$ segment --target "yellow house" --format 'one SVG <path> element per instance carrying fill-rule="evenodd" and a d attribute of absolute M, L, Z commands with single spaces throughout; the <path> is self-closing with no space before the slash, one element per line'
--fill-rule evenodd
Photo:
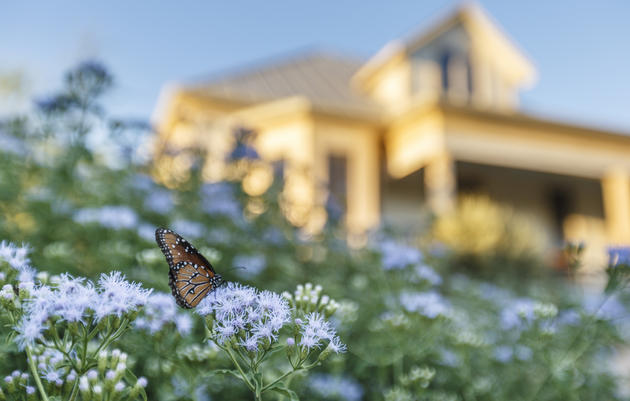
<path fill-rule="evenodd" d="M 439 214 L 452 208 L 459 192 L 483 192 L 496 201 L 533 216 L 553 244 L 566 240 L 586 240 L 601 254 L 606 244 L 630 244 L 630 135 L 536 117 L 519 111 L 519 92 L 535 83 L 536 71 L 529 59 L 477 5 L 464 5 L 416 36 L 391 42 L 365 63 L 342 56 L 319 52 L 300 54 L 278 61 L 241 70 L 199 84 L 169 87 L 163 91 L 157 112 L 161 146 L 157 159 L 172 172 L 187 168 L 186 158 L 178 158 L 178 150 L 201 147 L 211 155 L 206 171 L 209 180 L 222 178 L 222 155 L 230 150 L 229 131 L 237 126 L 247 126 L 258 132 L 255 145 L 263 160 L 283 163 L 287 195 L 302 211 L 293 216 L 294 223 L 316 229 L 326 220 L 324 204 L 332 193 L 344 204 L 348 229 L 359 233 L 383 223 L 408 227 L 421 222 L 424 209 Z"/>

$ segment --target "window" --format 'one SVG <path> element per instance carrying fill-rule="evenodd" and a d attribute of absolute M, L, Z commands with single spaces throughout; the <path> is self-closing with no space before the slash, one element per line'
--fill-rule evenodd
<path fill-rule="evenodd" d="M 347 159 L 345 156 L 331 155 L 328 158 L 328 172 L 329 194 L 327 202 L 327 207 L 329 215 L 333 219 L 341 217 L 347 210 Z"/>

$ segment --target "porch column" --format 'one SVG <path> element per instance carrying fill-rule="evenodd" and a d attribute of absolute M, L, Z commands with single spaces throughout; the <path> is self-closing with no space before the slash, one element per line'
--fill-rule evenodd
<path fill-rule="evenodd" d="M 450 154 L 446 152 L 442 152 L 433 157 L 428 163 L 425 168 L 425 182 L 426 200 L 431 210 L 437 214 L 442 214 L 451 210 L 455 207 L 456 195 L 456 186 L 455 163 Z"/>
<path fill-rule="evenodd" d="M 607 171 L 602 179 L 603 202 L 606 228 L 608 236 L 608 240 L 613 244 L 618 245 L 630 245 L 630 175 L 628 171 L 624 169 L 612 169 Z"/>

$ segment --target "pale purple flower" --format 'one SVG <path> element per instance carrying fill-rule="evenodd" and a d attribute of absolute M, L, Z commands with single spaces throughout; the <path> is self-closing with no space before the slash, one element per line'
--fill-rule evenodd
<path fill-rule="evenodd" d="M 27 394 L 30 395 L 34 394 L 36 390 L 35 387 L 31 386 L 26 386 L 26 388 L 25 389 Z"/>
<path fill-rule="evenodd" d="M 234 267 L 237 267 L 236 273 L 240 276 L 244 278 L 252 278 L 258 275 L 265 269 L 266 265 L 266 257 L 262 254 L 257 254 L 255 255 L 238 255 L 234 257 L 232 263 Z"/>
<path fill-rule="evenodd" d="M 157 227 L 153 225 L 145 223 L 142 223 L 138 225 L 137 230 L 137 234 L 142 238 L 146 240 L 151 242 L 155 241 L 155 232 Z"/>
<path fill-rule="evenodd" d="M 185 237 L 192 238 L 199 238 L 203 236 L 205 229 L 203 225 L 195 221 L 188 220 L 182 219 L 178 219 L 173 221 L 171 225 L 173 230 L 177 232 L 181 235 Z"/>
<path fill-rule="evenodd" d="M 508 330 L 516 328 L 523 329 L 525 326 L 533 321 L 535 317 L 534 310 L 536 303 L 534 300 L 527 298 L 519 298 L 508 303 L 501 312 L 500 317 L 501 325 L 503 329 Z"/>
<path fill-rule="evenodd" d="M 174 205 L 173 197 L 170 191 L 161 188 L 157 188 L 149 193 L 144 202 L 144 206 L 148 209 L 157 213 L 166 214 L 173 210 Z"/>
<path fill-rule="evenodd" d="M 313 312 L 306 315 L 303 323 L 300 328 L 301 339 L 299 344 L 309 350 L 313 348 L 319 348 L 326 341 L 332 341 L 336 336 L 335 330 L 327 320 L 320 314 L 316 312 Z"/>
<path fill-rule="evenodd" d="M 530 360 L 532 358 L 533 354 L 533 353 L 532 349 L 526 346 L 521 345 L 517 345 L 515 349 L 515 355 L 517 359 L 524 361 Z"/>
<path fill-rule="evenodd" d="M 117 271 L 107 274 L 102 274 L 98 282 L 98 289 L 100 302 L 94 304 L 94 309 L 95 315 L 99 320 L 109 315 L 115 315 L 119 317 L 126 313 L 136 310 L 139 307 L 145 305 L 152 290 L 142 289 L 140 284 L 126 281 L 124 275 Z"/>
<path fill-rule="evenodd" d="M 382 265 L 385 270 L 401 269 L 411 265 L 419 264 L 422 260 L 422 253 L 416 248 L 398 243 L 392 240 L 386 240 L 381 243 L 379 247 L 382 255 Z"/>
<path fill-rule="evenodd" d="M 78 211 L 72 218 L 78 223 L 84 224 L 91 223 L 98 223 L 104 227 L 114 229 L 128 229 L 133 228 L 137 225 L 138 217 L 134 210 L 126 206 L 113 206 L 110 205 L 99 208 L 85 208 Z"/>
<path fill-rule="evenodd" d="M 228 183 L 212 183 L 208 184 L 204 184 L 201 190 L 202 198 L 202 207 L 205 212 L 212 215 L 222 215 L 236 220 L 242 217 L 242 212 L 241 207 L 237 200 L 235 199 L 233 189 Z"/>
<path fill-rule="evenodd" d="M 26 268 L 30 268 L 30 260 L 28 256 L 29 251 L 29 247 L 23 246 L 19 247 L 12 243 L 3 240 L 0 243 L 0 258 L 6 262 L 14 269 L 20 271 Z"/>
<path fill-rule="evenodd" d="M 58 283 L 54 299 L 51 303 L 50 314 L 59 315 L 65 320 L 71 322 L 82 321 L 87 309 L 92 308 L 94 304 L 98 303 L 97 294 L 91 282 L 87 282 L 82 278 L 74 278 L 67 274 L 62 274 Z"/>
<path fill-rule="evenodd" d="M 148 384 L 148 380 L 144 377 L 140 377 L 139 379 L 138 377 L 137 383 L 140 387 L 145 388 Z"/>
<path fill-rule="evenodd" d="M 30 265 L 30 260 L 28 256 L 29 250 L 28 246 L 16 246 L 15 244 L 4 241 L 0 241 L 0 260 L 3 260 L 11 266 L 14 270 L 18 271 L 18 282 L 34 282 L 35 280 L 36 271 Z"/>
<path fill-rule="evenodd" d="M 258 350 L 259 342 L 259 338 L 255 335 L 251 335 L 247 334 L 245 338 L 238 343 L 248 351 L 252 352 L 256 352 Z"/>
<path fill-rule="evenodd" d="M 346 401 L 360 401 L 363 396 L 363 390 L 360 384 L 355 380 L 346 376 L 334 376 L 329 374 L 317 373 L 310 376 L 308 380 L 308 385 L 310 389 L 321 397 L 327 399 L 340 399 Z"/>
<path fill-rule="evenodd" d="M 17 334 L 15 341 L 19 348 L 23 349 L 27 346 L 31 346 L 38 340 L 43 339 L 44 323 L 46 319 L 42 319 L 42 316 L 30 316 L 26 315 L 15 328 Z"/>
<path fill-rule="evenodd" d="M 612 266 L 623 265 L 630 266 L 630 247 L 626 246 L 619 246 L 615 247 L 609 247 L 608 249 L 609 261 L 609 265 Z"/>
<path fill-rule="evenodd" d="M 430 267 L 426 265 L 422 264 L 415 267 L 414 271 L 417 277 L 422 280 L 426 281 L 432 285 L 436 286 L 442 284 L 442 277 L 437 273 Z"/>
<path fill-rule="evenodd" d="M 192 328 L 192 321 L 188 315 L 180 312 L 172 295 L 164 293 L 153 293 L 148 297 L 144 308 L 143 313 L 134 323 L 137 328 L 146 330 L 153 334 L 161 330 L 170 323 L 174 324 L 182 335 L 189 333 Z"/>
<path fill-rule="evenodd" d="M 55 369 L 51 366 L 47 366 L 40 374 L 42 378 L 51 383 L 56 383 L 57 381 L 62 379 L 63 371 L 60 369 Z"/>
<path fill-rule="evenodd" d="M 410 312 L 416 312 L 427 317 L 432 319 L 441 316 L 448 316 L 450 312 L 450 308 L 446 300 L 438 293 L 434 291 L 427 292 L 407 292 L 400 295 L 400 302 L 404 309 Z"/>
<path fill-rule="evenodd" d="M 498 361 L 503 363 L 507 363 L 511 361 L 513 357 L 513 351 L 511 347 L 505 346 L 499 346 L 494 349 L 494 358 Z"/>
<path fill-rule="evenodd" d="M 341 353 L 345 353 L 347 350 L 347 346 L 341 342 L 340 338 L 337 336 L 333 336 L 328 345 L 328 348 L 333 352 L 337 354 Z"/>
<path fill-rule="evenodd" d="M 591 292 L 587 292 L 582 299 L 582 305 L 585 311 L 586 312 L 599 318 L 608 320 L 615 319 L 619 319 L 627 316 L 628 312 L 624 305 L 622 304 L 617 296 L 609 296 L 599 293 Z"/>
<path fill-rule="evenodd" d="M 192 330 L 193 326 L 193 322 L 191 318 L 188 314 L 178 313 L 175 318 L 175 325 L 180 335 L 185 335 L 189 334 Z"/>
<path fill-rule="evenodd" d="M 252 351 L 258 349 L 264 340 L 271 341 L 277 339 L 277 333 L 289 320 L 290 312 L 288 302 L 278 294 L 267 291 L 260 292 L 253 288 L 232 283 L 218 288 L 200 302 L 195 312 L 203 316 L 210 314 L 214 314 L 213 330 L 216 342 L 223 343 L 241 331 L 245 337 L 241 345 Z"/>

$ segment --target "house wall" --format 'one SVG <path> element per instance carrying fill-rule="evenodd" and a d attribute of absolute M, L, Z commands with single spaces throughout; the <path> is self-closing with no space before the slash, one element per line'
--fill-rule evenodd
<path fill-rule="evenodd" d="M 318 203 L 323 204 L 326 200 L 329 174 L 328 167 L 328 159 L 330 155 L 346 157 L 347 166 L 347 210 L 346 223 L 351 232 L 361 232 L 373 227 L 378 224 L 380 217 L 380 201 L 379 190 L 380 186 L 379 167 L 379 133 L 374 127 L 342 120 L 318 116 L 315 120 L 314 130 L 315 150 L 315 175 L 317 183 L 324 183 L 318 198 Z"/>

